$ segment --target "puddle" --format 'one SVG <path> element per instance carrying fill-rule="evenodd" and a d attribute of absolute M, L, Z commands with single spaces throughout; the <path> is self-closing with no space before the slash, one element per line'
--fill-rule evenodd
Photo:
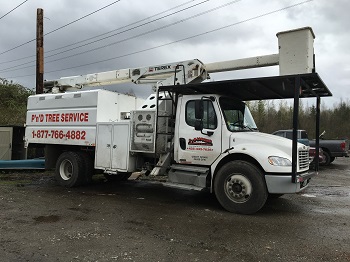
<path fill-rule="evenodd" d="M 335 186 L 312 186 L 314 187 L 309 187 L 306 193 L 304 194 L 302 194 L 302 196 L 309 197 L 326 196 L 333 197 L 349 197 L 350 195 L 350 189 L 349 187 Z"/>

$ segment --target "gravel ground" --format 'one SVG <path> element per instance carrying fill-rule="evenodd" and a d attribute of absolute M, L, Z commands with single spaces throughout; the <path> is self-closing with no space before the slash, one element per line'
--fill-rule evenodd
<path fill-rule="evenodd" d="M 0 172 L 0 261 L 7 261 L 350 261 L 350 158 L 339 158 L 328 168 L 322 168 L 307 190 L 301 194 L 285 195 L 278 199 L 270 199 L 263 209 L 254 215 L 246 216 L 229 213 L 222 209 L 214 197 L 208 193 L 177 190 L 137 180 L 109 183 L 101 176 L 95 177 L 92 185 L 73 189 L 63 188 L 57 185 L 50 172 Z"/>

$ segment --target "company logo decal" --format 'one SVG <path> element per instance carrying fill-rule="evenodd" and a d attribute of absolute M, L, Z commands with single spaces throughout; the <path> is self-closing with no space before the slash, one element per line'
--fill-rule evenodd
<path fill-rule="evenodd" d="M 149 72 L 164 70 L 166 70 L 171 69 L 171 65 L 164 65 L 160 66 L 154 67 L 149 67 Z"/>
<path fill-rule="evenodd" d="M 209 146 L 213 146 L 213 143 L 211 139 L 209 139 L 201 137 L 196 137 L 198 138 L 189 139 L 188 141 L 188 145 L 194 145 Z"/>

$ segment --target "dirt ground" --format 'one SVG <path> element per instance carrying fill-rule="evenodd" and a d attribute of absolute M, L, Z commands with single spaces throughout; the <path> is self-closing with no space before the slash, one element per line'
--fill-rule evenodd
<path fill-rule="evenodd" d="M 339 158 L 328 168 L 322 168 L 307 190 L 301 194 L 293 195 L 285 195 L 278 199 L 270 199 L 263 209 L 254 215 L 247 216 L 230 213 L 222 209 L 214 197 L 208 193 L 177 190 L 137 180 L 109 183 L 101 176 L 95 177 L 92 185 L 73 189 L 63 188 L 57 185 L 50 172 L 0 172 L 0 261 L 7 261 L 350 261 L 350 158 Z"/>

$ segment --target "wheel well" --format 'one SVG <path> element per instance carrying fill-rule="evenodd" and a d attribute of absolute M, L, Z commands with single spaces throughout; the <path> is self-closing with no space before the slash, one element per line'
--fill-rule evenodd
<path fill-rule="evenodd" d="M 238 154 L 231 154 L 222 159 L 217 166 L 214 173 L 213 172 L 212 184 L 210 185 L 213 185 L 216 175 L 218 171 L 223 166 L 227 163 L 232 161 L 239 160 L 245 161 L 251 163 L 264 173 L 264 170 L 257 160 L 250 156 L 249 155 L 237 153 Z"/>
<path fill-rule="evenodd" d="M 321 147 L 323 151 L 328 153 L 329 155 L 330 153 L 330 152 L 328 148 Z"/>
<path fill-rule="evenodd" d="M 45 148 L 45 167 L 46 169 L 50 169 L 55 168 L 58 157 L 64 152 L 68 151 L 72 151 L 76 152 L 81 151 L 86 151 L 94 160 L 94 147 L 84 147 L 80 146 L 64 145 L 46 145 Z"/>

